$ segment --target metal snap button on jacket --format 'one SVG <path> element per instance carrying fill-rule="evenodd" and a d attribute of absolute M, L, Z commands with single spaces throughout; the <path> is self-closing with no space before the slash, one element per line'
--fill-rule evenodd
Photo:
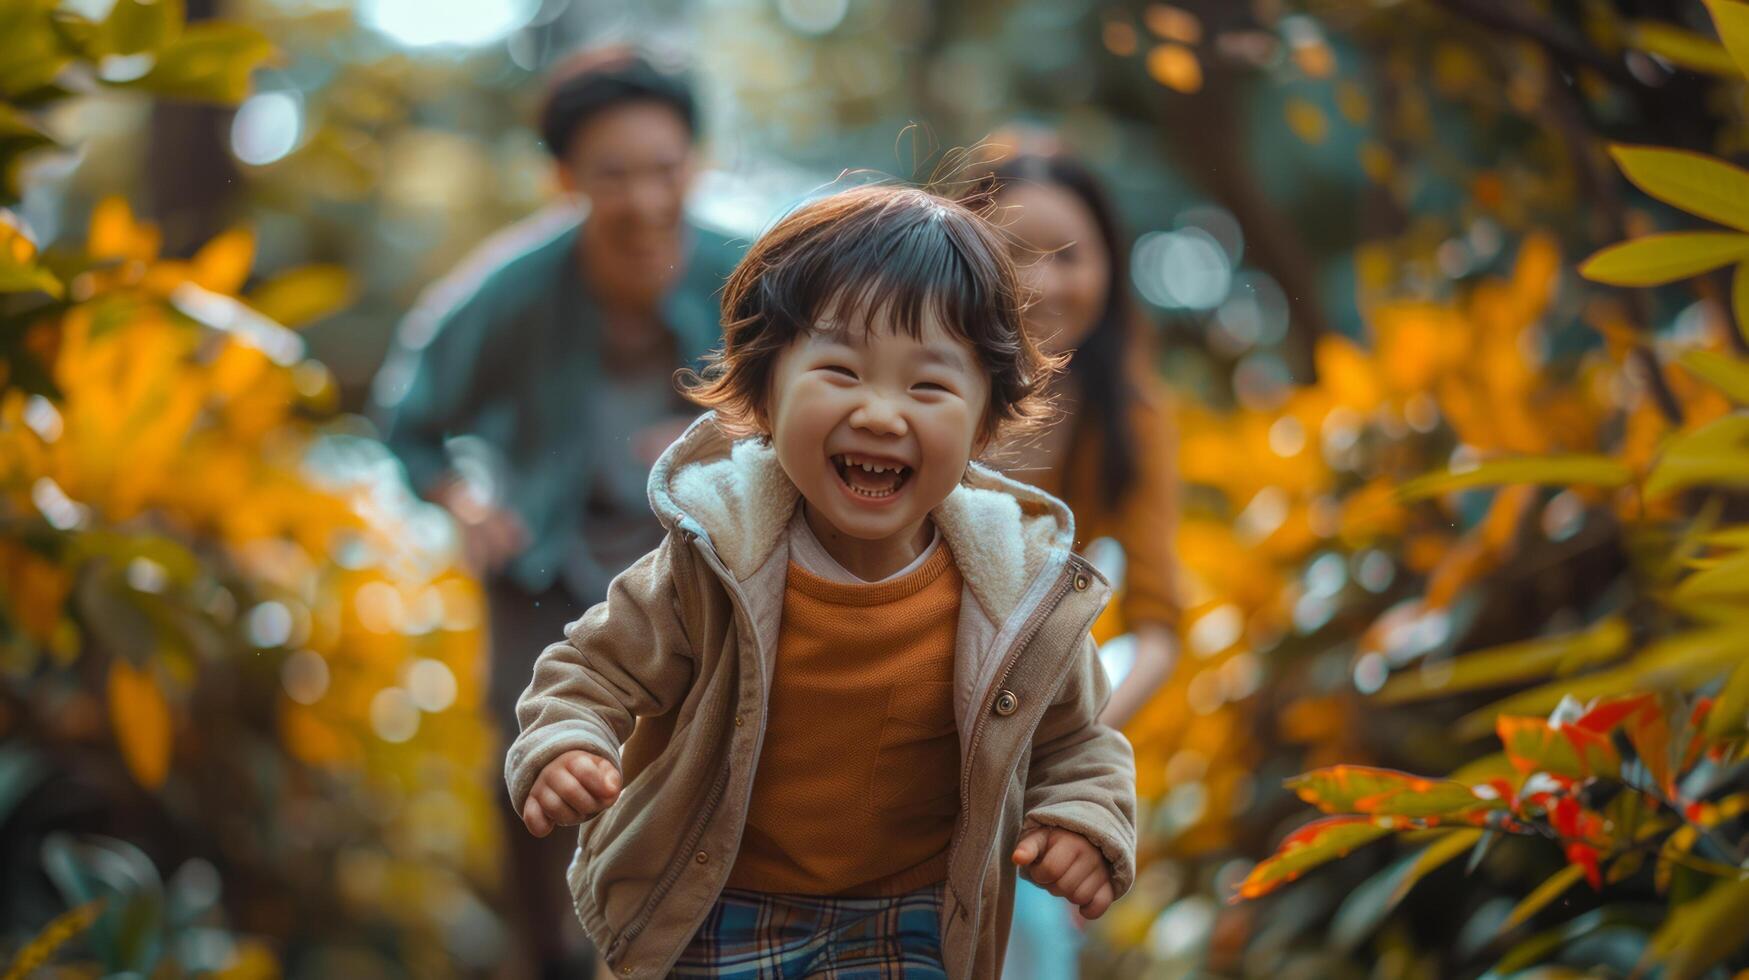
<path fill-rule="evenodd" d="M 1086 574 L 1077 574 L 1073 583 L 1075 590 L 1080 591 L 1086 590 L 1090 584 L 1090 580 Z"/>
<path fill-rule="evenodd" d="M 1018 709 L 1018 697 L 1009 690 L 1001 690 L 998 695 L 994 704 L 994 711 L 1001 716 L 1010 716 Z"/>

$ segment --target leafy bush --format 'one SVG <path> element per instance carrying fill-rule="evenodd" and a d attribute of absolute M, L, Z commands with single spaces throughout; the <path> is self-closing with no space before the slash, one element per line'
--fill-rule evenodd
<path fill-rule="evenodd" d="M 1493 967 L 1499 975 L 1553 960 L 1580 966 L 1598 962 L 1580 946 L 1607 928 L 1637 933 L 1640 967 L 1659 966 L 1667 978 L 1700 977 L 1721 964 L 1743 964 L 1741 923 L 1749 916 L 1749 649 L 1742 602 L 1749 590 L 1749 524 L 1744 524 L 1740 494 L 1749 484 L 1749 360 L 1724 350 L 1693 347 L 1677 354 L 1682 393 L 1663 392 L 1680 424 L 1664 434 L 1632 422 L 1614 427 L 1611 452 L 1488 457 L 1402 486 L 1404 502 L 1443 498 L 1458 504 L 1471 488 L 1512 485 L 1494 495 L 1495 508 L 1539 484 L 1614 503 L 1629 559 L 1618 596 L 1588 624 L 1454 657 L 1430 657 L 1381 685 L 1376 700 L 1399 704 L 1532 684 L 1466 713 L 1454 726 L 1460 739 L 1492 729 L 1502 747 L 1440 780 L 1366 766 L 1330 765 L 1288 781 L 1297 796 L 1329 814 L 1289 834 L 1238 886 L 1236 898 L 1257 898 L 1375 839 L 1397 835 L 1426 845 L 1378 875 L 1376 891 L 1387 909 L 1438 867 L 1468 854 L 1472 870 L 1504 835 L 1546 838 L 1567 863 L 1519 899 L 1493 930 L 1504 935 L 1526 923 L 1581 881 L 1602 892 L 1620 884 L 1629 894 L 1516 943 Z M 1611 151 L 1629 180 L 1657 199 L 1734 229 L 1749 228 L 1749 172 L 1695 153 L 1619 145 Z M 1744 260 L 1741 232 L 1692 231 L 1649 235 L 1606 249 L 1579 266 L 1585 276 L 1619 286 L 1657 286 Z M 1749 5 L 1730 0 L 1709 3 L 1724 43 L 1721 51 L 1684 37 L 1686 56 L 1713 65 L 1732 60 L 1749 74 Z M 1749 267 L 1739 264 L 1735 290 L 1738 327 L 1749 338 Z M 1648 921 L 1636 892 L 1647 887 L 1665 903 Z"/>
<path fill-rule="evenodd" d="M 346 302 L 347 274 L 327 266 L 297 269 L 248 290 L 255 238 L 246 228 L 223 233 L 185 260 L 161 256 L 159 231 L 114 197 L 96 207 L 84 244 L 42 249 L 12 211 L 0 211 L 0 753 L 0 809 L 9 873 L 0 894 L 10 938 L 23 941 L 64 907 L 86 910 L 49 928 L 44 940 L 90 925 L 75 947 L 106 971 L 257 973 L 285 968 L 314 975 L 460 972 L 495 958 L 498 924 L 476 892 L 494 882 L 496 737 L 482 719 L 481 592 L 456 565 L 447 522 L 405 492 L 391 456 L 335 411 L 334 381 L 290 328 Z M 56 148 L 43 119 L 99 87 L 234 104 L 272 47 L 258 31 L 228 22 L 185 23 L 177 0 L 120 0 L 97 22 L 47 0 L 30 0 L 0 9 L 0 204 L 13 203 L 37 156 Z M 28 946 L 20 962 L 43 958 L 54 943 Z M 161 886 L 156 864 L 181 868 Z"/>

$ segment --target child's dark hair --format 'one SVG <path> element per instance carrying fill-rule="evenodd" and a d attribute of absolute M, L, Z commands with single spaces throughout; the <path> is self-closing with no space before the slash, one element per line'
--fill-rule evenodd
<path fill-rule="evenodd" d="M 931 313 L 950 335 L 968 344 L 990 382 L 989 402 L 983 413 L 978 437 L 987 446 L 1000 432 L 1033 427 L 1049 418 L 1045 389 L 1059 362 L 1036 347 L 1021 326 L 1022 289 L 999 233 L 969 207 L 919 189 L 880 184 L 845 191 L 810 202 L 787 215 L 755 243 L 727 281 L 723 297 L 724 343 L 708 360 L 702 375 L 685 379 L 686 394 L 699 405 L 717 409 L 731 430 L 769 432 L 768 399 L 775 360 L 796 338 L 819 331 L 822 323 L 869 330 L 889 315 L 891 327 L 918 338 Z"/>
<path fill-rule="evenodd" d="M 1114 207 L 1099 178 L 1078 160 L 1059 150 L 1051 151 L 1024 151 L 995 162 L 966 199 L 975 204 L 999 203 L 1004 187 L 1027 183 L 1059 187 L 1077 198 L 1093 219 L 1110 263 L 1109 289 L 1105 304 L 1091 331 L 1069 358 L 1066 379 L 1075 386 L 1086 419 L 1079 426 L 1097 427 L 1100 434 L 1100 482 L 1108 504 L 1115 506 L 1135 484 L 1139 468 L 1138 434 L 1133 430 L 1132 409 L 1141 395 L 1130 375 L 1139 344 L 1147 334 L 1142 314 L 1126 286 L 1131 254 Z"/>
<path fill-rule="evenodd" d="M 606 110 L 633 103 L 652 103 L 667 107 L 679 116 L 691 136 L 697 136 L 697 110 L 687 77 L 661 70 L 629 46 L 610 46 L 582 50 L 565 58 L 550 72 L 539 114 L 539 128 L 550 155 L 563 161 L 582 126 Z"/>

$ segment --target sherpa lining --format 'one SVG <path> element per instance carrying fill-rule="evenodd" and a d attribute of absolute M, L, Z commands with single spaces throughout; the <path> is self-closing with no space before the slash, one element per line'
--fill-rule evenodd
<path fill-rule="evenodd" d="M 665 523 L 682 526 L 706 538 L 737 581 L 746 582 L 782 542 L 799 495 L 768 444 L 751 438 L 732 445 L 714 421 L 714 413 L 705 413 L 664 454 L 652 471 L 649 487 L 652 507 Z M 933 513 L 967 584 L 993 624 L 1004 625 L 1046 566 L 1064 562 L 1073 540 L 1073 519 L 1065 505 L 1049 495 L 973 462 L 965 479 Z"/>

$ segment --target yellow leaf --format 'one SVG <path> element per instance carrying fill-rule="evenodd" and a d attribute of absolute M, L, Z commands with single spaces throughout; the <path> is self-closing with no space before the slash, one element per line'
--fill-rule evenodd
<path fill-rule="evenodd" d="M 269 318 L 284 326 L 296 328 L 326 316 L 350 304 L 355 297 L 354 281 L 347 268 L 337 265 L 309 265 L 290 270 L 266 282 L 247 297 L 249 304 Z"/>
<path fill-rule="evenodd" d="M 1610 152 L 1627 178 L 1652 197 L 1693 214 L 1742 231 L 1749 231 L 1749 172 L 1715 158 L 1694 152 L 1659 147 L 1612 144 Z"/>
<path fill-rule="evenodd" d="M 108 682 L 108 699 L 111 722 L 124 759 L 130 772 L 138 783 L 151 790 L 161 786 L 167 774 L 172 744 L 171 718 L 168 703 L 153 677 L 147 672 L 136 669 L 123 658 L 111 660 Z"/>
<path fill-rule="evenodd" d="M 1625 649 L 1631 636 L 1623 619 L 1612 616 L 1581 632 L 1528 640 L 1464 654 L 1446 663 L 1430 663 L 1418 672 L 1396 675 L 1375 696 L 1377 700 L 1389 704 L 1450 695 L 1521 682 L 1560 673 L 1567 673 L 1611 659 Z"/>
<path fill-rule="evenodd" d="M 1749 655 L 1749 636 L 1734 626 L 1693 630 L 1657 639 L 1625 662 L 1596 672 L 1558 680 L 1502 699 L 1464 716 L 1452 728 L 1459 740 L 1479 737 L 1494 729 L 1496 719 L 1502 715 L 1546 715 L 1568 696 L 1579 701 L 1665 686 L 1681 686 L 1688 690 L 1711 681 Z"/>
<path fill-rule="evenodd" d="M 189 25 L 178 38 L 159 51 L 155 65 L 144 77 L 126 84 L 171 97 L 233 105 L 243 100 L 249 93 L 251 72 L 277 52 L 272 43 L 255 27 L 231 22 L 207 21 Z"/>
<path fill-rule="evenodd" d="M 268 946 L 260 940 L 246 939 L 238 947 L 236 955 L 229 965 L 213 974 L 214 980 L 277 980 L 283 975 L 278 959 Z"/>
<path fill-rule="evenodd" d="M 1744 609 L 1743 599 L 1749 598 L 1749 552 L 1738 552 L 1692 573 L 1675 586 L 1670 595 L 1670 603 L 1679 609 L 1711 602 L 1720 602 L 1740 610 Z"/>
<path fill-rule="evenodd" d="M 192 279 L 201 286 L 215 292 L 234 295 L 246 280 L 254 259 L 255 245 L 253 233 L 249 229 L 237 228 L 222 233 L 205 244 L 194 257 Z"/>
<path fill-rule="evenodd" d="M 1737 0 L 1704 0 L 1724 46 L 1737 66 L 1739 72 L 1749 78 L 1749 6 Z"/>
<path fill-rule="evenodd" d="M 25 980 L 33 975 L 53 957 L 58 949 L 90 928 L 108 903 L 109 898 L 99 898 L 75 907 L 51 920 L 36 936 L 17 952 L 3 976 L 5 980 Z"/>
<path fill-rule="evenodd" d="M 1749 415 L 1727 415 L 1692 431 L 1676 436 L 1665 445 L 1646 482 L 1645 491 L 1648 497 L 1656 497 L 1692 486 L 1749 487 Z"/>
<path fill-rule="evenodd" d="M 1442 472 L 1425 475 L 1406 482 L 1397 493 L 1404 500 L 1420 499 L 1458 490 L 1505 484 L 1587 485 L 1613 488 L 1625 485 L 1634 477 L 1631 468 L 1611 457 L 1589 454 L 1573 454 L 1561 456 L 1490 459 L 1462 472 Z"/>
<path fill-rule="evenodd" d="M 160 243 L 159 232 L 153 225 L 136 222 L 130 206 L 124 198 L 113 196 L 104 199 L 95 208 L 91 217 L 87 248 L 92 257 L 100 259 L 126 259 L 149 261 L 157 256 Z"/>
<path fill-rule="evenodd" d="M 1704 36 L 1660 21 L 1636 21 L 1628 26 L 1627 46 L 1657 55 L 1674 64 L 1692 70 L 1732 78 L 1741 77 L 1737 65 L 1723 45 Z"/>
<path fill-rule="evenodd" d="M 1740 405 L 1749 406 L 1749 361 L 1711 351 L 1699 350 L 1689 350 L 1678 358 L 1678 363 L 1695 375 Z"/>
<path fill-rule="evenodd" d="M 1737 667 L 1720 691 L 1712 709 L 1708 714 L 1705 725 L 1708 735 L 1722 739 L 1742 732 L 1749 717 L 1749 661 Z"/>
<path fill-rule="evenodd" d="M 1749 258 L 1749 235 L 1717 232 L 1680 232 L 1644 236 L 1604 248 L 1583 262 L 1578 271 L 1588 279 L 1618 286 L 1654 286 L 1694 276 L 1721 266 Z"/>
<path fill-rule="evenodd" d="M 1749 919 L 1749 879 L 1718 882 L 1702 896 L 1674 908 L 1647 946 L 1644 960 L 1663 964 L 1661 975 L 1668 980 L 1694 980 L 1742 945 L 1744 937 L 1742 923 Z"/>

